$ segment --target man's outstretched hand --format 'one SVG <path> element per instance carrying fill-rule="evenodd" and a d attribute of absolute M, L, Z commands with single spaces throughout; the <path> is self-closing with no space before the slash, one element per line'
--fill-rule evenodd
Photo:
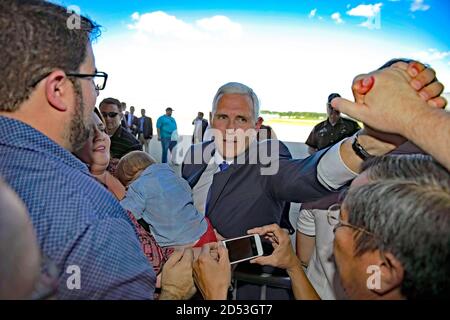
<path fill-rule="evenodd" d="M 386 69 L 373 72 L 367 75 L 361 75 L 356 77 L 352 86 L 355 102 L 340 98 L 336 98 L 331 102 L 334 108 L 346 114 L 363 122 L 367 125 L 383 132 L 396 133 L 403 135 L 408 126 L 414 125 L 415 121 L 419 121 L 424 106 L 443 108 L 446 104 L 446 100 L 440 96 L 443 90 L 443 85 L 435 79 L 435 71 L 417 62 L 408 64 L 400 62 Z"/>
<path fill-rule="evenodd" d="M 409 81 L 412 88 L 416 90 L 421 98 L 428 103 L 430 107 L 445 108 L 447 102 L 441 95 L 444 90 L 443 84 L 438 81 L 436 77 L 436 73 L 432 68 L 428 68 L 420 62 L 415 61 L 410 63 L 400 62 L 395 63 L 390 67 L 399 68 L 407 72 L 410 77 Z M 356 103 L 364 103 L 364 97 L 374 85 L 374 78 L 372 74 L 362 74 L 355 77 L 352 86 L 353 95 Z"/>

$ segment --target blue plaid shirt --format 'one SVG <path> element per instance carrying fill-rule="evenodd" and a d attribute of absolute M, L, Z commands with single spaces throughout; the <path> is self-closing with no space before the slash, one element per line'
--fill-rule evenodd
<path fill-rule="evenodd" d="M 58 298 L 63 299 L 153 299 L 155 276 L 153 270 L 143 252 L 134 227 L 119 203 L 112 195 L 91 176 L 85 164 L 37 130 L 21 122 L 0 116 L 0 174 L 24 201 L 29 211 L 42 251 L 61 267 Z M 66 284 L 76 284 L 74 270 L 72 266 L 80 267 L 80 290 Z"/>

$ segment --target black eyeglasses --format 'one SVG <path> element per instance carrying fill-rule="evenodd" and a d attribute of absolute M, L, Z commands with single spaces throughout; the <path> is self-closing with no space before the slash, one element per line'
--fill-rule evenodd
<path fill-rule="evenodd" d="M 102 90 L 105 88 L 108 77 L 107 73 L 103 72 L 97 72 L 94 74 L 84 74 L 72 73 L 68 73 L 65 75 L 69 76 L 81 78 L 92 78 L 93 81 L 95 86 L 96 90 Z"/>
<path fill-rule="evenodd" d="M 110 118 L 114 118 L 120 113 L 112 112 L 102 112 L 103 117 L 105 118 L 109 117 Z"/>
<path fill-rule="evenodd" d="M 67 76 L 81 78 L 92 78 L 92 80 L 95 86 L 96 90 L 104 90 L 105 88 L 108 77 L 108 74 L 104 72 L 97 72 L 94 74 L 86 74 L 70 73 L 66 73 Z M 38 83 L 47 77 L 51 72 L 47 72 L 49 73 L 46 73 L 35 81 L 33 83 L 30 87 L 35 87 Z"/>

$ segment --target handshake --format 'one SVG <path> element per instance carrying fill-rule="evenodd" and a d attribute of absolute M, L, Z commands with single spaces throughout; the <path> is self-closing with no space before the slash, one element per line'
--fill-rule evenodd
<path fill-rule="evenodd" d="M 432 156 L 449 170 L 450 168 L 450 122 L 450 115 L 444 109 L 448 102 L 441 96 L 445 87 L 437 80 L 435 71 L 419 62 L 396 59 L 389 62 L 379 69 L 368 74 L 363 74 L 355 77 L 352 86 L 354 102 L 340 98 L 335 98 L 332 102 L 332 107 L 364 123 L 366 133 L 373 137 L 396 146 L 400 145 L 409 140 L 414 143 L 424 151 Z"/>
<path fill-rule="evenodd" d="M 333 108 L 363 122 L 366 127 L 366 131 L 372 135 L 397 146 L 407 141 L 409 128 L 416 126 L 421 122 L 420 117 L 425 106 L 432 108 L 445 108 L 446 100 L 440 96 L 445 87 L 437 81 L 435 71 L 418 62 L 397 59 L 392 60 L 376 71 L 355 77 L 352 87 L 355 102 L 336 97 L 332 102 Z"/>

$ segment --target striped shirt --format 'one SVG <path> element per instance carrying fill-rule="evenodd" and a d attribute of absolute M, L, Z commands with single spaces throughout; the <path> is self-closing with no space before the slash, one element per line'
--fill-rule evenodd
<path fill-rule="evenodd" d="M 120 159 L 129 152 L 137 150 L 142 151 L 142 146 L 138 140 L 129 132 L 122 127 L 120 125 L 119 127 L 111 138 L 111 142 L 110 153 L 112 158 Z"/>

